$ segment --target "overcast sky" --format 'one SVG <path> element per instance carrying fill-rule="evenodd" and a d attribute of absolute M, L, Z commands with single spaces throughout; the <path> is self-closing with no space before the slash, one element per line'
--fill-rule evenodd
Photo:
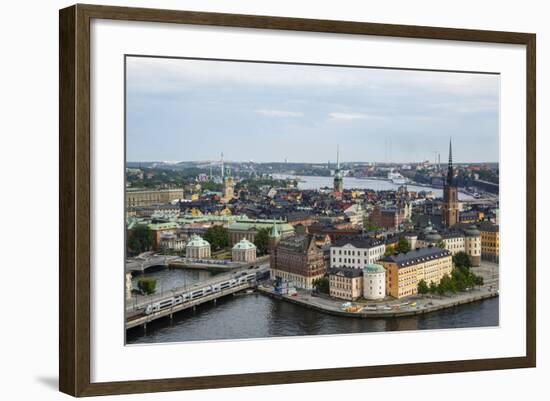
<path fill-rule="evenodd" d="M 498 162 L 499 75 L 299 65 L 154 58 L 127 57 L 127 161 L 169 161 L 218 160 L 223 150 L 227 161 L 256 161 L 325 162 L 336 159 L 336 144 L 339 144 L 342 161 L 409 162 L 435 159 L 434 151 L 440 153 L 442 162 L 447 161 L 449 137 L 453 139 L 453 155 L 456 162 Z"/>

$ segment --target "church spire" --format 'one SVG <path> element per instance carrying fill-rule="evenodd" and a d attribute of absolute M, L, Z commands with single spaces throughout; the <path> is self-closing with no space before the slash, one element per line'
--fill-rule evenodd
<path fill-rule="evenodd" d="M 449 160 L 448 165 L 447 180 L 447 184 L 451 186 L 454 180 L 454 173 L 452 155 L 452 142 L 450 138 L 449 145 Z"/>
<path fill-rule="evenodd" d="M 222 151 L 221 154 L 221 177 L 223 181 L 224 177 L 224 172 L 225 174 L 224 167 L 224 155 Z"/>
<path fill-rule="evenodd" d="M 337 145 L 337 166 L 336 168 L 338 172 L 340 168 L 339 161 L 339 145 Z"/>

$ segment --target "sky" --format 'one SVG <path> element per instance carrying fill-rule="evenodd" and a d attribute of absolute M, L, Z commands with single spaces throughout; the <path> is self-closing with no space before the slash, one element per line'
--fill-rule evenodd
<path fill-rule="evenodd" d="M 128 57 L 126 61 L 127 75 L 126 101 L 127 111 L 127 161 L 188 161 L 219 160 L 221 151 L 227 161 L 288 162 L 324 163 L 336 160 L 336 148 L 339 144 L 341 161 L 388 162 L 416 162 L 436 159 L 439 153 L 442 162 L 447 161 L 449 138 L 453 143 L 453 158 L 455 162 L 494 162 L 499 160 L 499 76 L 492 74 L 463 73 L 306 65 L 141 57 Z"/>

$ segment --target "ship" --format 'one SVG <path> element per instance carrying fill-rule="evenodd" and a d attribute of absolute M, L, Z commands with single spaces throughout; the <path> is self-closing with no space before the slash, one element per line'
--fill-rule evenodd
<path fill-rule="evenodd" d="M 402 185 L 407 183 L 407 179 L 399 173 L 397 171 L 397 173 L 392 171 L 388 173 L 388 178 L 393 184 Z"/>

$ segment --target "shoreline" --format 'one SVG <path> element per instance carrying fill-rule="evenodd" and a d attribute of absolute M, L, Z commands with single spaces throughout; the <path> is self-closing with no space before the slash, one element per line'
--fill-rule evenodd
<path fill-rule="evenodd" d="M 403 310 L 385 311 L 351 312 L 329 307 L 318 302 L 310 302 L 311 296 L 306 299 L 299 297 L 288 296 L 275 293 L 258 285 L 257 289 L 258 293 L 276 299 L 287 302 L 334 316 L 347 317 L 358 319 L 387 318 L 407 317 L 421 315 L 455 307 L 488 299 L 500 296 L 497 291 L 482 292 L 481 294 L 472 295 L 464 297 L 458 299 L 448 298 L 439 304 L 430 305 L 413 309 L 408 308 Z M 423 298 L 418 298 L 413 301 L 417 301 Z M 344 299 L 340 302 L 346 302 Z"/>

